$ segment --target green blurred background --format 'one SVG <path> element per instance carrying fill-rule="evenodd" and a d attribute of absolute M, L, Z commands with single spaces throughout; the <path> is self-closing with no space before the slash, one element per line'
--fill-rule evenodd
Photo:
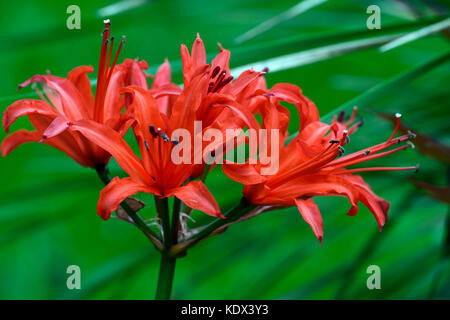
<path fill-rule="evenodd" d="M 49 70 L 54 74 L 64 76 L 75 66 L 90 64 L 97 68 L 103 17 L 111 18 L 113 36 L 127 35 L 127 41 L 120 58 L 143 58 L 151 65 L 150 73 L 167 57 L 172 63 L 175 83 L 182 83 L 179 49 L 181 43 L 191 46 L 197 32 L 202 36 L 211 59 L 218 51 L 217 42 L 231 50 L 231 68 L 279 57 L 265 63 L 275 71 L 266 76 L 269 86 L 279 82 L 290 82 L 299 85 L 325 115 L 341 106 L 348 108 L 357 102 L 367 123 L 352 138 L 348 151 L 354 151 L 387 139 L 392 131 L 392 124 L 374 115 L 373 110 L 389 113 L 402 112 L 404 123 L 420 133 L 431 135 L 443 144 L 450 145 L 449 108 L 449 59 L 442 59 L 417 78 L 391 82 L 396 77 L 449 52 L 448 38 L 440 32 L 383 53 L 375 46 L 346 51 L 352 41 L 403 34 L 429 26 L 449 17 L 445 1 L 345 1 L 327 1 L 287 20 L 285 13 L 299 1 L 228 0 L 224 1 L 46 1 L 1 1 L 0 6 L 0 26 L 3 33 L 0 45 L 0 108 L 1 112 L 15 100 L 34 96 L 30 87 L 16 93 L 17 85 L 35 74 L 42 74 Z M 324 219 L 323 248 L 295 208 L 265 213 L 255 218 L 232 226 L 226 232 L 203 241 L 177 262 L 173 295 L 177 299 L 450 299 L 450 289 L 448 205 L 434 198 L 410 182 L 411 172 L 382 172 L 362 174 L 375 191 L 391 203 L 390 217 L 381 234 L 371 213 L 363 205 L 356 217 L 346 216 L 348 201 L 342 198 L 330 197 L 317 199 Z M 0 160 L 2 183 L 0 187 L 0 299 L 152 299 L 155 291 L 160 256 L 136 228 L 119 220 L 102 221 L 96 214 L 95 208 L 101 185 L 93 170 L 83 168 L 62 153 L 45 145 L 26 144 Z M 448 156 L 440 160 L 417 147 L 377 161 L 374 165 L 399 166 L 421 164 L 421 170 L 414 178 L 435 185 L 448 186 Z M 240 199 L 242 186 L 225 178 L 219 167 L 208 176 L 207 184 L 224 212 Z M 66 268 L 72 264 L 80 266 L 82 289 L 69 291 L 66 286 Z M 247 31 L 276 16 L 281 18 L 268 30 L 239 44 L 236 39 Z M 371 3 L 381 7 L 381 30 L 368 30 L 366 9 Z M 68 30 L 66 8 L 75 3 L 81 8 L 81 30 Z M 366 285 L 368 265 L 378 265 L 381 269 L 381 290 L 368 290 Z M 282 65 L 286 55 L 300 53 L 298 60 L 297 66 Z M 151 198 L 143 195 L 148 204 L 142 213 L 147 219 L 154 215 Z M 336 57 L 321 56 L 313 49 L 320 48 L 337 53 Z M 299 121 L 290 105 L 292 112 L 291 132 L 295 132 Z M 114 175 L 124 175 L 113 159 L 110 167 Z M 20 119 L 12 128 L 30 127 L 26 119 Z M 202 222 L 206 217 L 195 211 L 194 218 Z M 449 151 L 439 147 L 433 155 Z M 6 135 L 2 129 L 0 140 Z"/>

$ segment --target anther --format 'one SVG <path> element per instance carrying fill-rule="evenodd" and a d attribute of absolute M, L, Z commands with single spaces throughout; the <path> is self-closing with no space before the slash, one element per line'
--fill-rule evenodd
<path fill-rule="evenodd" d="M 363 118 L 361 115 L 360 120 L 358 123 L 358 128 L 364 125 L 364 116 Z"/>
<path fill-rule="evenodd" d="M 149 148 L 147 140 L 144 140 L 145 149 L 148 151 L 149 151 Z"/>
<path fill-rule="evenodd" d="M 412 132 L 408 130 L 407 137 L 408 135 L 408 139 L 412 139 L 416 138 L 416 134 L 415 134 Z"/>
<path fill-rule="evenodd" d="M 339 148 L 339 156 L 341 156 L 345 153 L 345 149 L 341 146 L 337 147 Z"/>
<path fill-rule="evenodd" d="M 218 90 L 226 85 L 233 80 L 233 76 L 230 76 L 220 82 L 214 89 L 213 92 L 217 92 Z"/>
<path fill-rule="evenodd" d="M 410 141 L 407 141 L 406 144 L 410 145 L 412 149 L 415 149 L 415 145 Z"/>
<path fill-rule="evenodd" d="M 416 166 L 415 173 L 418 173 L 420 168 L 420 164 L 417 164 Z"/>
<path fill-rule="evenodd" d="M 222 69 L 218 66 L 216 66 L 212 72 L 211 74 L 211 78 L 214 79 L 220 71 Z"/>
<path fill-rule="evenodd" d="M 342 123 L 344 119 L 345 113 L 344 111 L 341 111 L 339 114 L 337 121 L 337 122 Z"/>
<path fill-rule="evenodd" d="M 158 137 L 158 131 L 157 133 L 153 125 L 150 125 L 149 128 L 149 130 L 151 134 L 154 138 Z"/>
<path fill-rule="evenodd" d="M 168 142 L 170 140 L 166 133 L 163 132 L 160 134 L 164 141 L 164 142 Z"/>
<path fill-rule="evenodd" d="M 330 139 L 329 143 L 332 144 L 340 143 L 340 140 L 333 140 L 335 139 L 331 140 Z"/>
<path fill-rule="evenodd" d="M 365 151 L 364 154 L 365 156 L 369 155 L 371 151 L 369 150 Z"/>
<path fill-rule="evenodd" d="M 267 74 L 269 72 L 269 68 L 267 67 L 265 67 L 262 71 L 262 73 Z"/>
<path fill-rule="evenodd" d="M 175 138 L 171 141 L 172 144 L 177 145 L 178 145 L 179 141 L 177 137 Z"/>

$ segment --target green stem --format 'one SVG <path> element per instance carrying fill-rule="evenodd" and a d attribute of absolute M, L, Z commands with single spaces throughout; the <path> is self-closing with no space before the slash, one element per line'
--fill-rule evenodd
<path fill-rule="evenodd" d="M 225 219 L 219 218 L 208 224 L 200 228 L 198 232 L 193 235 L 192 237 L 185 241 L 178 244 L 172 245 L 171 256 L 179 256 L 186 252 L 186 250 L 193 246 L 210 235 L 221 227 L 237 220 L 257 207 L 257 206 L 250 204 L 245 198 L 241 198 L 240 202 L 224 214 Z"/>
<path fill-rule="evenodd" d="M 180 218 L 181 202 L 182 201 L 175 197 L 174 200 L 173 208 L 172 221 L 172 244 L 176 244 L 178 241 L 178 234 Z"/>
<path fill-rule="evenodd" d="M 155 197 L 155 201 L 159 203 L 161 221 L 163 232 L 164 249 L 161 253 L 160 269 L 157 288 L 155 299 L 160 300 L 166 300 L 170 299 L 171 292 L 175 268 L 176 258 L 169 255 L 170 250 L 172 245 L 172 235 L 170 225 L 170 221 L 168 203 L 168 199 L 164 198 L 160 199 Z"/>
<path fill-rule="evenodd" d="M 226 219 L 219 218 L 202 228 L 199 232 L 194 235 L 191 239 L 199 239 L 203 238 L 207 236 L 218 228 L 224 225 L 234 221 L 238 219 L 246 213 L 256 207 L 250 204 L 245 198 L 241 198 L 238 204 L 236 205 L 224 214 Z"/>
<path fill-rule="evenodd" d="M 169 300 L 170 298 L 175 268 L 176 258 L 171 257 L 164 252 L 161 253 L 160 271 L 158 280 L 158 284 L 155 299 L 158 300 Z"/>

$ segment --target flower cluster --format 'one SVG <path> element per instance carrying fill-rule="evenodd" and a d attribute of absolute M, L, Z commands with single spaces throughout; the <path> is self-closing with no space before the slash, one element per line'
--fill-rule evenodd
<path fill-rule="evenodd" d="M 18 130 L 5 138 L 0 146 L 4 157 L 18 146 L 28 142 L 41 142 L 61 150 L 81 165 L 102 171 L 112 155 L 129 177 L 112 179 L 101 192 L 97 207 L 98 214 L 106 220 L 131 196 L 139 192 L 152 193 L 158 200 L 174 196 L 188 208 L 202 211 L 211 216 L 226 220 L 213 196 L 203 182 L 206 175 L 213 167 L 204 160 L 205 156 L 216 157 L 223 146 L 249 142 L 245 137 L 240 143 L 233 139 L 216 139 L 209 145 L 180 137 L 180 129 L 194 137 L 201 136 L 209 129 L 224 133 L 228 130 L 257 130 L 258 149 L 263 149 L 278 160 L 278 169 L 268 174 L 263 171 L 271 164 L 254 154 L 241 163 L 226 160 L 221 167 L 228 178 L 243 184 L 243 196 L 249 204 L 267 209 L 296 206 L 304 219 L 309 224 L 321 242 L 323 234 L 322 216 L 312 198 L 330 195 L 347 197 L 351 205 L 348 215 L 356 215 L 359 201 L 369 208 L 381 228 L 386 221 L 389 203 L 377 196 L 357 173 L 365 171 L 410 170 L 417 167 L 394 168 L 390 167 L 348 168 L 354 165 L 391 154 L 407 148 L 408 144 L 387 149 L 412 138 L 413 134 L 396 137 L 397 128 L 387 140 L 377 145 L 344 156 L 344 147 L 363 122 L 358 119 L 356 107 L 347 119 L 342 111 L 330 124 L 321 122 L 315 104 L 304 95 L 299 87 L 288 83 L 277 84 L 268 90 L 264 77 L 268 70 L 261 71 L 247 70 L 234 79 L 229 70 L 230 52 L 221 47 L 217 56 L 208 64 L 203 42 L 198 34 L 190 53 L 186 46 L 181 46 L 184 84 L 180 87 L 171 81 L 171 66 L 167 60 L 160 66 L 154 77 L 143 72 L 148 67 L 145 61 L 126 59 L 119 65 L 117 61 L 124 39 L 120 43 L 114 58 L 114 38 L 110 36 L 110 22 L 105 21 L 94 96 L 87 73 L 93 73 L 92 66 L 82 66 L 70 71 L 66 78 L 50 75 L 36 75 L 19 86 L 23 87 L 31 84 L 41 99 L 25 99 L 14 102 L 3 114 L 3 128 L 8 132 L 10 126 L 18 117 L 27 115 L 35 131 Z M 299 129 L 294 138 L 287 132 L 291 113 L 282 103 L 294 104 L 299 115 Z M 194 150 L 187 158 L 193 161 L 176 162 L 173 158 L 174 151 L 181 146 Z M 123 137 L 130 128 L 133 132 L 140 152 L 137 156 Z M 201 123 L 201 131 L 197 130 L 195 123 Z M 152 78 L 151 87 L 147 83 L 147 78 Z"/>

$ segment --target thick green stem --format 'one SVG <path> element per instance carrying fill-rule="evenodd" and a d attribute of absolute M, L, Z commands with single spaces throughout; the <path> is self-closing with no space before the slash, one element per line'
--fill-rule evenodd
<path fill-rule="evenodd" d="M 172 234 L 170 226 L 170 221 L 168 203 L 168 198 L 155 198 L 155 200 L 159 205 L 160 210 L 161 224 L 163 229 L 163 233 L 164 249 L 161 253 L 160 269 L 157 288 L 155 299 L 159 300 L 163 300 L 170 299 L 171 292 L 175 268 L 176 258 L 169 255 L 170 250 L 172 245 Z"/>
<path fill-rule="evenodd" d="M 172 286 L 175 268 L 176 258 L 168 256 L 166 252 L 162 252 L 161 254 L 160 269 L 156 294 L 155 299 L 158 300 L 169 300 L 171 295 Z"/>
<path fill-rule="evenodd" d="M 175 197 L 174 200 L 173 208 L 172 221 L 172 244 L 176 244 L 178 241 L 178 234 L 180 219 L 181 202 L 182 201 Z"/>

